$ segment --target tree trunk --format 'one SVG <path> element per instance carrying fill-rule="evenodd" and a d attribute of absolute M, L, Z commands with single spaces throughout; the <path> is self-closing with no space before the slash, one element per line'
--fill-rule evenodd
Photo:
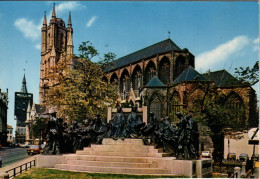
<path fill-rule="evenodd" d="M 214 163 L 218 165 L 218 164 L 222 164 L 222 161 L 224 157 L 224 134 L 215 134 L 210 136 L 212 140 L 214 149 L 213 152 L 212 157 L 213 155 Z"/>

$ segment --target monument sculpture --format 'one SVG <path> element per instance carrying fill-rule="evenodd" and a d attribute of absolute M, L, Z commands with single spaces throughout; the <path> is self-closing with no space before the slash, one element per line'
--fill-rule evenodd
<path fill-rule="evenodd" d="M 148 124 L 146 125 L 142 128 L 141 129 L 143 137 L 144 135 L 143 139 L 145 144 L 156 145 L 158 143 L 157 140 L 155 131 L 158 131 L 159 125 L 158 120 L 154 114 L 155 113 L 151 112 L 149 118 Z"/>
<path fill-rule="evenodd" d="M 123 131 L 123 137 L 130 138 L 139 138 L 141 135 L 141 131 L 140 129 L 145 125 L 142 121 L 140 115 L 137 114 L 137 108 L 135 105 L 133 108 L 132 106 L 132 111 L 130 115 L 128 117 L 126 121 L 125 127 Z"/>
<path fill-rule="evenodd" d="M 124 136 L 123 135 L 122 132 L 124 128 L 126 122 L 125 121 L 124 114 L 123 116 L 122 108 L 119 106 L 117 106 L 117 112 L 113 119 L 109 121 L 109 131 L 107 133 L 106 137 L 111 137 L 116 140 L 120 137 Z"/>
<path fill-rule="evenodd" d="M 102 120 L 100 114 L 97 114 L 94 119 L 86 119 L 79 123 L 75 120 L 70 126 L 60 118 L 56 118 L 56 114 L 54 112 L 51 118 L 48 122 L 48 128 L 47 143 L 43 153 L 47 155 L 56 155 L 64 153 L 74 153 L 78 150 L 81 150 L 85 147 L 87 147 L 91 144 L 102 144 L 103 138 L 112 138 L 116 140 L 120 138 L 123 140 L 126 138 L 142 138 L 146 145 L 154 145 L 158 148 L 163 148 L 164 151 L 170 153 L 178 159 L 184 159 L 186 160 L 198 158 L 198 150 L 199 146 L 198 142 L 199 138 L 198 126 L 195 120 L 193 120 L 190 114 L 184 116 L 180 113 L 175 114 L 180 120 L 177 126 L 171 125 L 167 116 L 158 120 L 151 111 L 148 124 L 143 123 L 140 115 L 138 115 L 136 106 L 133 107 L 131 112 L 125 120 L 121 106 L 117 106 L 117 112 L 112 119 L 107 124 Z"/>

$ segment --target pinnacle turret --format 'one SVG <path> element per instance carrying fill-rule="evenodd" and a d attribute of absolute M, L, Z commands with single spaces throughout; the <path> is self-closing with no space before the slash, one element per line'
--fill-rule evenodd
<path fill-rule="evenodd" d="M 55 2 L 54 4 L 52 14 L 52 18 L 56 18 L 55 6 Z"/>
<path fill-rule="evenodd" d="M 68 26 L 69 27 L 73 26 L 72 25 L 71 18 L 71 10 L 69 13 Z"/>
<path fill-rule="evenodd" d="M 46 11 L 45 10 L 45 12 L 43 22 L 43 26 L 47 26 Z"/>

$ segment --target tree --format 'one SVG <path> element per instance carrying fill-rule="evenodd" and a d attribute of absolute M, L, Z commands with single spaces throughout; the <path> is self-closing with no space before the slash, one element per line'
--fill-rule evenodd
<path fill-rule="evenodd" d="M 241 133 L 237 131 L 242 131 L 245 125 L 244 116 L 244 110 L 243 106 L 240 106 L 234 103 L 234 100 L 230 100 L 226 99 L 224 95 L 220 92 L 219 92 L 214 88 L 210 88 L 210 85 L 208 84 L 206 93 L 203 98 L 195 101 L 191 110 L 189 111 L 193 113 L 195 120 L 204 126 L 205 131 L 204 132 L 211 137 L 213 144 L 214 149 L 213 154 L 214 163 L 221 164 L 224 156 L 224 136 L 229 135 L 237 139 L 241 138 Z"/>
<path fill-rule="evenodd" d="M 80 53 L 79 58 L 72 63 L 70 57 L 66 59 L 63 63 L 56 65 L 50 77 L 55 81 L 48 91 L 47 98 L 47 106 L 54 106 L 58 112 L 58 116 L 64 118 L 68 119 L 71 121 L 76 120 L 81 121 L 87 118 L 93 118 L 98 112 L 104 117 L 106 113 L 107 106 L 112 104 L 116 93 L 115 86 L 106 82 L 101 79 L 105 74 L 100 65 L 91 61 L 92 58 L 98 56 L 98 51 L 88 42 L 83 42 L 79 47 L 79 51 Z M 113 55 L 110 60 L 112 61 L 112 57 L 116 57 Z M 104 58 L 106 61 L 106 53 Z M 101 61 L 100 63 L 105 63 Z"/>
<path fill-rule="evenodd" d="M 249 67 L 249 66 L 245 68 L 243 67 L 235 68 L 235 74 L 236 78 L 242 82 L 242 83 L 246 83 L 251 85 L 252 86 L 258 82 L 259 82 L 259 61 L 256 61 L 256 62 L 252 68 Z"/>
<path fill-rule="evenodd" d="M 43 136 L 46 136 L 46 131 L 47 125 L 46 121 L 42 118 L 40 118 L 36 119 L 36 122 L 32 125 L 32 129 L 34 138 L 38 138 L 42 139 Z"/>

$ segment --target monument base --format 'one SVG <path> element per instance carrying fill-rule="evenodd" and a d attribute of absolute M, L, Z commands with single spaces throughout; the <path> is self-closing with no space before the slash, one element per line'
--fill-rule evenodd
<path fill-rule="evenodd" d="M 57 156 L 49 155 L 36 155 L 36 167 L 40 168 L 53 168 L 74 171 L 83 171 L 93 173 L 109 173 L 120 174 L 143 175 L 151 175 L 180 176 L 184 176 L 192 178 L 197 177 L 195 178 L 209 177 L 212 173 L 212 168 L 211 159 L 191 160 L 176 160 L 175 157 L 162 157 L 165 156 L 152 146 L 144 145 L 142 139 L 135 139 L 115 140 L 108 138 L 103 140 L 102 145 L 91 145 L 91 147 L 87 147 L 80 151 L 77 151 L 76 154 L 66 154 Z"/>

